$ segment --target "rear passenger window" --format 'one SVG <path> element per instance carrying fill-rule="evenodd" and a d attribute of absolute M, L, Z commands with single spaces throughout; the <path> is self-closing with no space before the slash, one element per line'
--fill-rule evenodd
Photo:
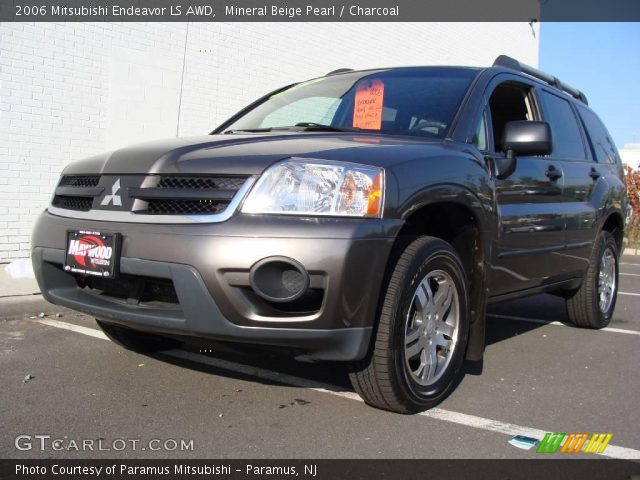
<path fill-rule="evenodd" d="M 545 118 L 549 121 L 552 131 L 553 149 L 552 156 L 557 158 L 578 159 L 586 159 L 582 137 L 574 114 L 568 101 L 553 94 L 543 91 L 542 98 L 545 107 Z"/>
<path fill-rule="evenodd" d="M 595 157 L 598 162 L 609 163 L 615 163 L 619 157 L 614 143 L 605 127 L 595 113 L 588 109 L 578 105 L 578 111 L 590 139 L 591 146 L 593 150 Z"/>

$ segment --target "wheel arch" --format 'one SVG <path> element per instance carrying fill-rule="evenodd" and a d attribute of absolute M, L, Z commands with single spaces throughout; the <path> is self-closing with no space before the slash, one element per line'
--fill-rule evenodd
<path fill-rule="evenodd" d="M 485 241 L 487 229 L 484 212 L 479 206 L 479 201 L 469 192 L 470 197 L 463 193 L 453 196 L 434 195 L 434 201 L 426 201 L 406 213 L 403 226 L 397 235 L 393 251 L 400 252 L 417 236 L 430 236 L 442 239 L 451 245 L 459 255 L 463 264 L 469 288 L 470 312 L 470 332 L 466 358 L 475 361 L 481 360 L 485 348 L 486 267 L 489 256 L 490 242 Z M 393 254 L 389 265 L 396 261 Z"/>
<path fill-rule="evenodd" d="M 622 254 L 624 231 L 624 221 L 621 213 L 616 211 L 610 213 L 605 219 L 602 225 L 602 230 L 607 231 L 613 236 L 616 242 L 618 249 L 619 254 Z"/>

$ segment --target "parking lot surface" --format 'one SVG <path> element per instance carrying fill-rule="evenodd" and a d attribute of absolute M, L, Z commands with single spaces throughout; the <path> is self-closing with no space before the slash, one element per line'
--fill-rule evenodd
<path fill-rule="evenodd" d="M 521 450 L 507 443 L 516 433 L 540 439 L 547 432 L 611 432 L 613 436 L 605 456 L 640 459 L 640 377 L 636 371 L 640 361 L 640 256 L 624 256 L 621 262 L 620 291 L 615 316 L 609 327 L 599 332 L 569 327 L 563 300 L 546 294 L 492 306 L 488 312 L 487 347 L 483 365 L 468 363 L 464 379 L 452 395 L 437 408 L 419 415 L 405 416 L 373 409 L 361 402 L 351 388 L 343 366 L 335 364 L 303 364 L 251 346 L 243 354 L 212 344 L 191 344 L 150 357 L 130 352 L 106 340 L 92 318 L 50 305 L 36 297 L 25 298 L 23 303 L 2 303 L 0 327 L 0 431 L 0 455 L 4 458 L 491 458 L 536 458 L 535 449 Z M 37 441 L 27 444 L 36 435 L 51 436 L 60 450 Z M 72 447 L 85 440 L 94 440 L 94 450 Z M 16 448 L 16 436 L 29 436 L 18 441 L 22 449 Z"/>

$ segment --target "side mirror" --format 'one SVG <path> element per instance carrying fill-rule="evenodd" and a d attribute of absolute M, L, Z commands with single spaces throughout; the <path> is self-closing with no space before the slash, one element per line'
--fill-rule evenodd
<path fill-rule="evenodd" d="M 552 143 L 551 130 L 549 124 L 543 121 L 513 121 L 506 124 L 502 136 L 502 147 L 508 157 L 510 151 L 512 156 L 522 156 L 547 155 L 552 152 Z"/>
<path fill-rule="evenodd" d="M 501 146 L 507 157 L 495 159 L 496 176 L 500 179 L 504 179 L 512 175 L 516 167 L 516 156 L 549 155 L 552 151 L 552 147 L 551 130 L 549 124 L 543 121 L 511 121 L 506 124 L 503 132 Z"/>

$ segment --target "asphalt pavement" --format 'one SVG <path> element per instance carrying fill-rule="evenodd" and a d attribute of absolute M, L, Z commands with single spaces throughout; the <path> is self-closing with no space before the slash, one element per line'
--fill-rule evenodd
<path fill-rule="evenodd" d="M 609 432 L 614 435 L 604 454 L 609 457 L 640 459 L 640 377 L 636 369 L 640 363 L 640 256 L 624 256 L 621 263 L 620 293 L 614 318 L 609 327 L 599 332 L 569 327 L 563 300 L 546 294 L 492 306 L 488 314 L 487 347 L 483 365 L 467 363 L 465 377 L 452 395 L 436 408 L 420 415 L 406 416 L 377 410 L 362 403 L 350 387 L 344 367 L 338 364 L 303 364 L 254 347 L 241 353 L 215 344 L 201 343 L 151 356 L 132 353 L 108 341 L 90 317 L 45 303 L 38 295 L 0 299 L 0 458 L 538 458 L 535 449 L 521 450 L 507 443 L 516 433 L 541 439 L 545 432 Z"/>

